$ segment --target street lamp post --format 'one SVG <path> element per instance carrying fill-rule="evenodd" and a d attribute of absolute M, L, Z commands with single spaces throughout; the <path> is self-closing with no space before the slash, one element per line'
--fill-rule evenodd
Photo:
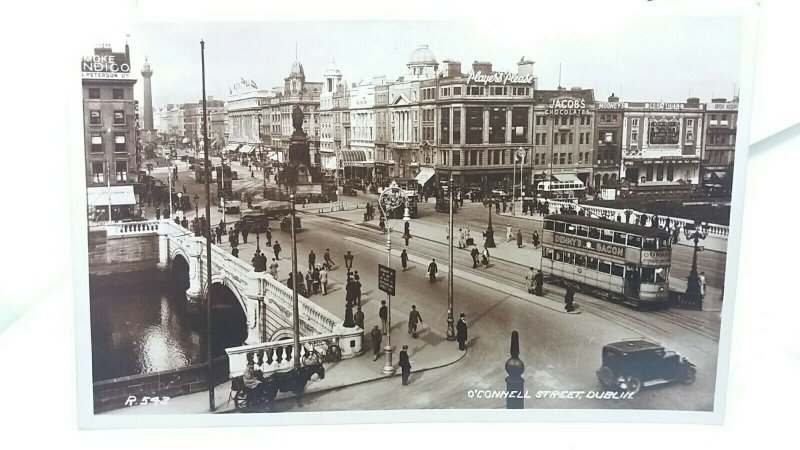
<path fill-rule="evenodd" d="M 195 215 L 196 219 L 199 215 L 199 212 L 198 207 L 199 209 L 198 200 L 199 202 L 199 197 L 196 193 L 194 196 L 196 214 Z"/>
<path fill-rule="evenodd" d="M 295 224 L 295 196 L 293 192 L 289 197 L 291 204 L 291 222 L 290 226 L 291 230 L 292 248 L 292 278 L 293 334 L 293 343 L 294 369 L 299 370 L 300 366 L 299 324 L 300 321 L 298 300 L 297 285 L 298 280 L 296 235 Z"/>
<path fill-rule="evenodd" d="M 406 204 L 407 200 L 404 189 L 399 188 L 396 182 L 392 182 L 392 184 L 383 191 L 378 200 L 378 205 L 381 209 L 383 216 L 390 220 L 390 213 L 397 208 Z M 391 295 L 387 294 L 387 344 L 384 349 L 386 357 L 383 373 L 389 375 L 394 373 L 395 369 L 392 360 L 393 347 L 391 345 Z M 389 225 L 386 244 L 387 248 L 387 267 L 391 268 L 391 239 L 392 227 Z M 407 209 L 403 221 L 411 220 Z"/>
<path fill-rule="evenodd" d="M 450 341 L 455 340 L 454 320 L 454 316 L 453 312 L 454 306 L 453 277 L 453 236 L 454 232 L 453 213 L 453 178 L 451 173 L 449 181 L 449 225 L 448 248 L 449 252 L 448 267 L 448 307 L 447 320 L 446 339 Z"/>
<path fill-rule="evenodd" d="M 692 265 L 690 273 L 687 280 L 687 288 L 686 293 L 691 295 L 702 296 L 700 281 L 697 270 L 697 252 L 703 250 L 698 247 L 699 242 L 706 239 L 708 235 L 708 225 L 704 222 L 702 223 L 696 222 L 692 228 L 684 227 L 684 232 L 686 239 L 694 242 Z"/>
<path fill-rule="evenodd" d="M 492 209 L 494 205 L 495 201 L 490 195 L 488 202 L 489 212 L 488 226 L 486 232 L 486 237 L 484 245 L 487 248 L 495 248 L 496 246 L 493 236 L 492 217 Z"/>

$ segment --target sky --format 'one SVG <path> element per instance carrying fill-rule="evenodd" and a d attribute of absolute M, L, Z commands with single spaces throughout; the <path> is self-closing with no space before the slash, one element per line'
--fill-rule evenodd
<path fill-rule="evenodd" d="M 604 100 L 613 92 L 623 101 L 653 101 L 680 102 L 693 95 L 707 102 L 713 97 L 732 98 L 741 70 L 743 21 L 739 17 L 663 16 L 629 14 L 625 16 L 581 17 L 573 20 L 532 18 L 528 21 L 461 20 L 457 21 L 283 21 L 148 23 L 134 25 L 109 39 L 114 51 L 121 51 L 128 33 L 133 66 L 138 75 L 146 55 L 154 72 L 152 83 L 154 108 L 170 103 L 195 102 L 201 100 L 200 40 L 204 39 L 207 95 L 224 100 L 229 94 L 228 88 L 242 77 L 254 80 L 260 89 L 281 86 L 296 57 L 303 64 L 307 81 L 323 81 L 323 71 L 334 62 L 349 84 L 384 74 L 391 81 L 406 73 L 409 56 L 421 44 L 427 44 L 440 63 L 446 58 L 462 62 L 462 72 L 468 72 L 473 61 L 491 61 L 495 70 L 516 71 L 516 63 L 523 57 L 535 61 L 534 70 L 540 89 L 555 89 L 559 84 L 559 64 L 561 68 L 561 86 L 594 88 L 596 100 Z M 136 98 L 142 99 L 142 84 L 140 76 L 136 88 Z M 87 53 L 96 41 L 86 46 Z"/>

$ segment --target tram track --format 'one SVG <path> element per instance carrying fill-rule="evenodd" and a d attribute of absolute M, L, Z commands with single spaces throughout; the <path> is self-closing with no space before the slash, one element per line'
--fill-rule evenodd
<path fill-rule="evenodd" d="M 637 333 L 648 334 L 631 326 L 632 322 L 643 328 L 664 335 L 672 335 L 670 331 L 636 315 L 645 313 L 651 317 L 656 317 L 669 324 L 692 332 L 714 342 L 719 342 L 719 330 L 710 326 L 707 322 L 669 311 L 650 311 L 646 313 L 624 310 L 625 306 L 604 305 L 602 300 L 582 293 L 577 295 L 583 310 Z M 525 266 L 500 259 L 491 259 L 489 269 L 473 269 L 471 255 L 461 249 L 454 248 L 454 266 L 465 271 L 475 270 L 478 276 L 507 285 L 519 285 L 524 290 L 524 279 L 528 272 Z M 385 235 L 369 228 L 358 224 L 347 225 L 339 221 L 333 221 L 342 235 L 360 239 L 377 244 L 385 244 Z M 412 238 L 414 245 L 411 251 L 418 256 L 427 259 L 440 258 L 447 245 L 423 238 Z M 559 305 L 563 302 L 564 289 L 549 283 L 544 297 Z M 311 219 L 322 224 L 324 219 L 331 219 L 328 217 Z M 402 239 L 398 239 L 400 243 L 396 248 L 404 248 Z M 621 321 L 619 317 L 624 317 L 628 322 Z"/>

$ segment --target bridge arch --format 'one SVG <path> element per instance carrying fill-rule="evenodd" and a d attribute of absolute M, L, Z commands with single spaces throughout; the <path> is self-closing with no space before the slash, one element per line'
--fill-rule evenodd
<path fill-rule="evenodd" d="M 169 278 L 170 278 L 170 286 L 176 291 L 186 292 L 190 285 L 190 266 L 188 260 L 182 255 L 179 254 L 171 259 Z"/>
<path fill-rule="evenodd" d="M 216 336 L 220 336 L 224 337 L 224 342 L 215 343 L 215 346 L 224 344 L 224 348 L 243 345 L 247 339 L 248 335 L 248 324 L 247 315 L 240 303 L 240 299 L 235 291 L 235 287 L 222 283 L 214 281 L 211 285 L 211 292 L 213 301 L 211 310 L 212 318 L 212 333 Z"/>
<path fill-rule="evenodd" d="M 282 327 L 273 333 L 268 340 L 268 342 L 272 342 L 290 339 L 293 339 L 293 329 L 290 327 Z"/>

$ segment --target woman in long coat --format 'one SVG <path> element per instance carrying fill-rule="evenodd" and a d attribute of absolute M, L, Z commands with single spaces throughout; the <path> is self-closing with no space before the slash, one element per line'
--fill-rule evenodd
<path fill-rule="evenodd" d="M 523 236 L 521 230 L 522 229 L 519 229 L 517 235 L 517 242 L 518 248 L 521 248 L 523 243 Z"/>

